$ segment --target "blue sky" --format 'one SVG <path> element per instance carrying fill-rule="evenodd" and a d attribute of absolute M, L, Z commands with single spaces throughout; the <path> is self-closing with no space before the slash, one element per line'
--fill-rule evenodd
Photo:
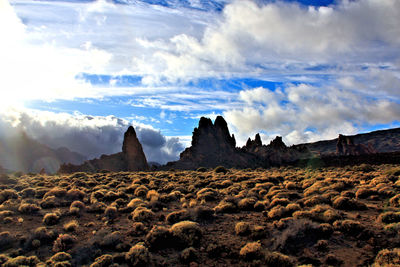
<path fill-rule="evenodd" d="M 176 158 L 179 152 L 190 143 L 190 136 L 200 116 L 214 117 L 220 114 L 225 117 L 239 144 L 243 145 L 247 138 L 260 131 L 264 143 L 281 134 L 287 144 L 292 144 L 334 138 L 340 133 L 349 134 L 400 126 L 400 2 L 396 0 L 322 0 L 318 1 L 302 0 L 239 0 L 172 0 L 64 1 L 0 0 L 0 33 L 5 41 L 0 44 L 1 100 L 3 129 L 22 128 L 31 136 L 52 146 L 63 145 L 79 150 L 73 143 L 81 140 L 98 140 L 89 136 L 105 135 L 103 150 L 77 151 L 91 156 L 119 151 L 121 139 L 114 140 L 130 123 L 143 130 L 143 135 L 156 132 L 161 141 L 159 147 L 149 143 L 147 149 L 155 160 L 163 162 Z M 161 149 L 166 153 L 158 155 L 156 149 Z"/>

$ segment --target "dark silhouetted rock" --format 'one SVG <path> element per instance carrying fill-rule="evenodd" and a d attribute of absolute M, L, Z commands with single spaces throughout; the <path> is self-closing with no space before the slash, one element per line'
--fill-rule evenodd
<path fill-rule="evenodd" d="M 245 149 L 249 151 L 253 151 L 259 147 L 263 146 L 262 145 L 262 142 L 259 133 L 257 133 L 254 140 L 251 140 L 249 137 L 248 139 L 245 146 Z"/>
<path fill-rule="evenodd" d="M 258 159 L 256 155 L 250 154 L 237 148 L 235 138 L 233 134 L 231 136 L 226 122 L 223 117 L 218 116 L 213 124 L 211 119 L 202 117 L 199 122 L 199 126 L 194 129 L 192 138 L 191 147 L 185 149 L 180 155 L 180 160 L 175 162 L 168 163 L 167 168 L 190 169 L 195 169 L 199 167 L 215 167 L 221 165 L 227 167 L 235 167 L 240 168 L 261 166 L 263 163 Z"/>
<path fill-rule="evenodd" d="M 146 170 L 149 168 L 147 162 L 146 158 L 141 145 L 136 135 L 134 128 L 131 125 L 126 132 L 125 131 L 122 149 L 127 165 L 127 170 L 130 171 Z"/>
<path fill-rule="evenodd" d="M 110 155 L 102 155 L 99 159 L 95 159 L 86 161 L 81 165 L 66 164 L 62 164 L 58 172 L 61 173 L 84 172 L 94 172 L 102 170 L 117 171 L 137 171 L 150 170 L 144 153 L 141 145 L 136 135 L 134 128 L 130 126 L 124 135 L 123 145 L 122 148 L 122 152 Z"/>
<path fill-rule="evenodd" d="M 340 156 L 351 155 L 355 155 L 372 154 L 376 153 L 375 148 L 374 150 L 370 143 L 368 146 L 361 144 L 354 144 L 353 137 L 349 136 L 345 136 L 340 134 L 337 140 L 336 149 L 336 154 Z"/>

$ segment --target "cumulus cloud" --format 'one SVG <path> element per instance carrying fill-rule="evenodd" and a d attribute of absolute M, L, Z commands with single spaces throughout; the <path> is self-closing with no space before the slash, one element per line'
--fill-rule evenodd
<path fill-rule="evenodd" d="M 185 33 L 176 35 L 168 40 L 153 42 L 152 49 L 158 48 L 151 58 L 141 59 L 134 58 L 135 63 L 139 68 L 149 70 L 148 82 L 159 82 L 161 76 L 172 82 L 206 76 L 239 74 L 275 76 L 279 72 L 290 74 L 307 73 L 307 68 L 326 63 L 342 65 L 333 67 L 333 73 L 346 69 L 359 70 L 359 64 L 386 62 L 391 57 L 399 58 L 397 51 L 400 47 L 400 2 L 395 0 L 377 0 L 339 1 L 337 5 L 325 7 L 307 7 L 294 3 L 275 1 L 264 4 L 258 4 L 254 1 L 234 1 L 225 7 L 217 25 L 208 25 L 201 38 L 189 35 Z"/>
<path fill-rule="evenodd" d="M 365 127 L 378 124 L 389 124 L 397 120 L 400 116 L 400 107 L 398 103 L 399 99 L 392 99 L 373 97 L 368 94 L 362 94 L 357 90 L 341 89 L 333 85 L 321 87 L 304 84 L 290 85 L 273 91 L 263 88 L 258 88 L 241 91 L 240 96 L 245 105 L 243 108 L 238 108 L 226 111 L 224 114 L 229 122 L 239 134 L 238 136 L 246 136 L 246 134 L 265 130 L 271 138 L 276 134 L 283 135 L 286 141 L 291 144 L 334 138 L 340 133 L 345 134 L 354 134 Z M 340 81 L 337 86 L 344 83 Z"/>
<path fill-rule="evenodd" d="M 23 131 L 30 137 L 52 148 L 66 147 L 90 158 L 98 157 L 102 154 L 110 154 L 122 151 L 123 134 L 131 123 L 135 127 L 138 137 L 141 142 L 148 161 L 154 161 L 160 163 L 164 163 L 178 159 L 180 153 L 184 148 L 178 138 L 170 138 L 165 136 L 159 131 L 146 124 L 132 122 L 113 116 L 91 116 L 77 113 L 73 114 L 48 112 L 25 109 L 9 109 L 1 112 L 0 123 L 0 137 L 6 138 L 14 134 L 19 131 Z"/>

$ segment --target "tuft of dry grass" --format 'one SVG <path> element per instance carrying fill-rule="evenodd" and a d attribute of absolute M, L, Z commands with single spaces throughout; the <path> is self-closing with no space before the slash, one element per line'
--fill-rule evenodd
<path fill-rule="evenodd" d="M 42 220 L 44 224 L 49 225 L 54 225 L 58 223 L 60 218 L 60 214 L 53 212 L 52 213 L 48 213 L 44 215 L 43 220 Z"/>
<path fill-rule="evenodd" d="M 178 243 L 184 247 L 195 246 L 199 245 L 201 237 L 202 237 L 202 232 L 200 227 L 199 224 L 191 221 L 183 221 L 175 224 L 170 228 L 170 232 L 177 242 Z"/>
<path fill-rule="evenodd" d="M 125 258 L 129 265 L 130 266 L 136 267 L 143 266 L 147 266 L 151 265 L 151 255 L 149 252 L 147 247 L 145 247 L 144 243 L 137 243 L 136 245 L 132 246 L 126 254 Z"/>
<path fill-rule="evenodd" d="M 263 250 L 260 242 L 250 242 L 240 249 L 239 255 L 244 259 L 248 261 L 262 258 L 264 254 L 263 255 Z"/>
<path fill-rule="evenodd" d="M 68 232 L 74 232 L 78 229 L 79 225 L 78 221 L 76 220 L 72 220 L 68 222 L 63 225 L 63 229 Z"/>

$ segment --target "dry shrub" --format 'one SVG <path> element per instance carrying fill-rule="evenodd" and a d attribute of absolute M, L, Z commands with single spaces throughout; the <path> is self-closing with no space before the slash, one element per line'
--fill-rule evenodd
<path fill-rule="evenodd" d="M 197 260 L 198 256 L 198 254 L 195 248 L 191 247 L 185 249 L 181 252 L 180 257 L 181 262 L 185 263 L 189 263 L 194 261 Z"/>
<path fill-rule="evenodd" d="M 200 243 L 200 240 L 202 236 L 202 232 L 200 227 L 197 223 L 190 221 L 183 221 L 175 224 L 170 228 L 170 231 L 173 237 L 177 242 L 177 243 L 183 247 L 196 246 Z"/>
<path fill-rule="evenodd" d="M 391 168 L 385 171 L 385 174 L 390 177 L 393 176 L 400 176 L 400 167 L 395 167 Z"/>
<path fill-rule="evenodd" d="M 55 196 L 51 195 L 46 197 L 40 202 L 40 206 L 44 209 L 54 208 L 55 207 L 59 207 L 61 202 L 61 200 Z"/>
<path fill-rule="evenodd" d="M 242 199 L 238 202 L 238 206 L 240 210 L 242 210 L 249 211 L 254 210 L 254 206 L 257 201 L 257 199 L 253 198 L 245 198 L 243 199 Z"/>
<path fill-rule="evenodd" d="M 266 266 L 270 266 L 289 267 L 295 266 L 294 263 L 294 262 L 290 257 L 279 252 L 269 252 L 265 254 L 265 262 Z"/>
<path fill-rule="evenodd" d="M 250 223 L 246 222 L 237 222 L 235 226 L 235 233 L 242 236 L 249 235 L 251 232 L 252 225 Z"/>
<path fill-rule="evenodd" d="M 263 211 L 269 206 L 270 202 L 267 200 L 263 200 L 261 201 L 257 201 L 254 206 L 254 210 L 257 211 Z"/>
<path fill-rule="evenodd" d="M 343 196 L 336 198 L 333 203 L 333 207 L 337 209 L 344 210 L 366 210 L 367 208 L 367 206 L 363 203 L 354 199 L 346 198 L 348 197 L 341 197 Z"/>
<path fill-rule="evenodd" d="M 239 254 L 243 259 L 248 260 L 248 261 L 262 258 L 264 254 L 263 255 L 263 250 L 260 242 L 250 242 L 245 245 L 245 246 L 241 248 Z"/>
<path fill-rule="evenodd" d="M 0 204 L 1 204 L 6 201 L 10 199 L 17 199 L 18 197 L 18 196 L 17 192 L 13 189 L 5 189 L 1 191 L 0 192 Z"/>
<path fill-rule="evenodd" d="M 91 264 L 90 267 L 107 267 L 113 264 L 113 256 L 109 254 L 105 254 L 101 256 L 96 258 L 94 262 L 94 263 Z"/>
<path fill-rule="evenodd" d="M 115 220 L 113 219 L 117 218 L 118 212 L 116 207 L 114 206 L 110 206 L 105 209 L 104 214 L 108 220 Z"/>
<path fill-rule="evenodd" d="M 30 214 L 38 212 L 40 209 L 41 208 L 37 205 L 32 203 L 21 203 L 18 209 L 19 212 L 23 214 Z"/>
<path fill-rule="evenodd" d="M 149 191 L 147 187 L 143 185 L 141 185 L 135 189 L 134 194 L 134 195 L 138 197 L 145 198 L 147 193 L 149 192 L 147 191 Z"/>
<path fill-rule="evenodd" d="M 385 212 L 379 215 L 378 220 L 386 224 L 393 223 L 399 223 L 400 221 L 400 212 L 396 212 L 388 211 L 390 212 Z"/>
<path fill-rule="evenodd" d="M 13 216 L 14 214 L 14 212 L 10 210 L 4 210 L 0 211 L 0 217 L 4 217 Z"/>
<path fill-rule="evenodd" d="M 66 195 L 67 191 L 68 190 L 59 187 L 55 187 L 53 188 L 44 195 L 43 198 L 45 198 L 49 196 L 54 196 L 60 198 L 64 197 Z"/>
<path fill-rule="evenodd" d="M 3 254 L 0 254 L 0 266 L 4 266 L 3 265 L 6 261 L 10 259 L 7 255 Z"/>
<path fill-rule="evenodd" d="M 298 189 L 297 185 L 296 183 L 291 181 L 287 181 L 287 182 L 283 184 L 285 184 L 285 188 L 288 190 L 294 190 Z"/>
<path fill-rule="evenodd" d="M 304 201 L 304 205 L 307 207 L 311 207 L 315 206 L 319 204 L 329 204 L 330 202 L 331 201 L 327 198 L 321 195 L 316 195 L 318 196 L 313 196 L 308 198 Z"/>
<path fill-rule="evenodd" d="M 60 234 L 54 242 L 52 250 L 54 251 L 52 252 L 60 252 L 64 251 L 64 252 L 72 248 L 76 241 L 76 238 L 68 234 Z"/>
<path fill-rule="evenodd" d="M 149 249 L 144 246 L 144 243 L 140 242 L 142 243 L 138 243 L 132 247 L 130 249 L 126 254 L 125 258 L 129 265 L 130 266 L 136 267 L 143 266 L 147 266 L 151 265 L 151 256 L 148 250 Z"/>
<path fill-rule="evenodd" d="M 334 222 L 333 225 L 334 229 L 343 233 L 347 235 L 354 236 L 358 236 L 365 228 L 360 222 L 348 219 L 346 220 L 339 220 Z"/>
<path fill-rule="evenodd" d="M 69 253 L 63 252 L 57 252 L 57 253 L 53 255 L 50 259 L 46 261 L 46 264 L 49 266 L 71 266 L 70 262 L 72 259 L 71 255 Z"/>
<path fill-rule="evenodd" d="M 234 213 L 238 212 L 238 208 L 236 204 L 232 202 L 224 200 L 222 200 L 214 209 L 216 213 Z"/>
<path fill-rule="evenodd" d="M 301 219 L 299 218 L 309 219 L 318 222 L 323 222 L 330 223 L 341 218 L 341 216 L 334 210 L 329 206 L 327 205 L 318 205 L 313 208 L 313 209 L 306 211 L 297 211 L 293 213 L 293 217 Z"/>
<path fill-rule="evenodd" d="M 87 211 L 87 212 L 92 213 L 104 213 L 104 212 L 106 208 L 107 207 L 105 203 L 101 202 L 96 202 L 88 206 Z"/>
<path fill-rule="evenodd" d="M 267 214 L 268 218 L 272 220 L 277 220 L 281 218 L 290 216 L 291 215 L 289 210 L 285 207 L 278 205 L 279 206 L 274 206 Z"/>
<path fill-rule="evenodd" d="M 127 207 L 133 210 L 137 208 L 138 207 L 146 207 L 148 203 L 143 200 L 139 198 L 135 198 L 131 200 L 127 205 Z"/>
<path fill-rule="evenodd" d="M 229 171 L 223 166 L 217 166 L 214 170 L 215 173 L 221 173 L 225 174 Z"/>
<path fill-rule="evenodd" d="M 10 258 L 1 266 L 6 267 L 12 267 L 29 266 L 33 266 L 31 267 L 37 266 L 40 262 L 39 258 L 36 256 L 28 256 L 30 257 L 24 256 L 18 256 L 15 258 Z"/>
<path fill-rule="evenodd" d="M 400 207 L 400 194 L 398 194 L 396 195 L 391 198 L 390 198 L 389 202 L 391 206 L 396 207 Z"/>
<path fill-rule="evenodd" d="M 325 264 L 327 264 L 329 266 L 341 266 L 343 262 L 343 260 L 339 259 L 337 255 L 333 254 L 328 254 L 325 258 Z"/>
<path fill-rule="evenodd" d="M 133 220 L 136 221 L 148 222 L 154 219 L 155 215 L 151 210 L 145 207 L 137 207 L 131 214 Z"/>
<path fill-rule="evenodd" d="M 38 227 L 33 231 L 32 238 L 33 239 L 39 240 L 42 243 L 47 243 L 50 241 L 55 239 L 56 238 L 56 234 L 52 231 L 49 230 L 45 227 Z"/>
<path fill-rule="evenodd" d="M 392 232 L 392 234 L 397 233 L 400 231 L 400 223 L 391 223 L 386 225 L 385 224 L 384 229 L 385 231 Z"/>
<path fill-rule="evenodd" d="M 6 231 L 4 232 L 0 232 L 0 251 L 3 250 L 10 248 L 13 244 L 15 240 L 15 237 L 10 234 L 10 232 Z"/>
<path fill-rule="evenodd" d="M 66 192 L 66 198 L 72 201 L 77 200 L 83 200 L 86 194 L 82 191 L 78 189 L 74 188 L 75 189 L 71 189 Z"/>
<path fill-rule="evenodd" d="M 167 248 L 171 246 L 172 236 L 168 228 L 161 226 L 155 225 L 149 232 L 146 236 L 146 243 L 152 251 Z"/>
<path fill-rule="evenodd" d="M 328 241 L 326 240 L 319 240 L 315 246 L 318 251 L 326 251 L 330 250 L 328 248 Z"/>
<path fill-rule="evenodd" d="M 35 197 L 36 193 L 36 189 L 34 188 L 26 188 L 21 191 L 21 196 L 24 198 L 28 198 Z"/>
<path fill-rule="evenodd" d="M 271 208 L 279 205 L 281 206 L 285 206 L 289 204 L 290 203 L 289 199 L 285 198 L 274 198 L 271 202 L 269 207 Z"/>
<path fill-rule="evenodd" d="M 79 226 L 79 224 L 77 220 L 72 220 L 68 222 L 63 225 L 63 229 L 68 232 L 75 232 Z"/>
<path fill-rule="evenodd" d="M 151 201 L 158 200 L 159 198 L 159 193 L 155 190 L 149 190 L 146 195 L 146 199 Z"/>
<path fill-rule="evenodd" d="M 383 249 L 379 251 L 372 266 L 374 267 L 399 266 L 400 264 L 400 250 L 399 248 L 395 248 L 391 250 L 387 249 Z"/>
<path fill-rule="evenodd" d="M 207 206 L 197 206 L 197 207 L 190 209 L 189 210 L 190 218 L 195 221 L 200 222 L 213 220 L 214 218 L 214 210 L 211 208 Z"/>
<path fill-rule="evenodd" d="M 363 188 L 359 188 L 356 192 L 355 197 L 356 195 L 356 198 L 360 199 L 364 199 L 369 197 L 369 196 L 378 194 L 379 193 L 375 190 L 377 189 Z"/>
<path fill-rule="evenodd" d="M 86 209 L 86 206 L 82 201 L 76 200 L 72 202 L 70 206 L 70 211 L 72 207 L 73 208 L 78 208 L 80 212 L 81 211 L 82 211 Z"/>
<path fill-rule="evenodd" d="M 190 219 L 190 215 L 188 211 L 186 210 L 179 210 L 181 211 L 177 211 L 169 213 L 166 217 L 166 221 L 170 224 L 172 224 L 177 223 L 177 222 L 186 220 Z"/>
<path fill-rule="evenodd" d="M 60 214 L 53 212 L 52 213 L 48 213 L 44 215 L 43 219 L 43 223 L 47 225 L 54 225 L 58 223 L 60 218 Z"/>
<path fill-rule="evenodd" d="M 198 200 L 212 201 L 216 200 L 218 196 L 218 192 L 214 189 L 210 188 L 204 188 L 200 190 L 199 190 L 196 195 Z"/>
<path fill-rule="evenodd" d="M 142 235 L 146 233 L 147 229 L 143 223 L 141 222 L 134 222 L 132 225 L 131 229 L 129 233 L 130 235 L 134 236 L 138 236 Z"/>

